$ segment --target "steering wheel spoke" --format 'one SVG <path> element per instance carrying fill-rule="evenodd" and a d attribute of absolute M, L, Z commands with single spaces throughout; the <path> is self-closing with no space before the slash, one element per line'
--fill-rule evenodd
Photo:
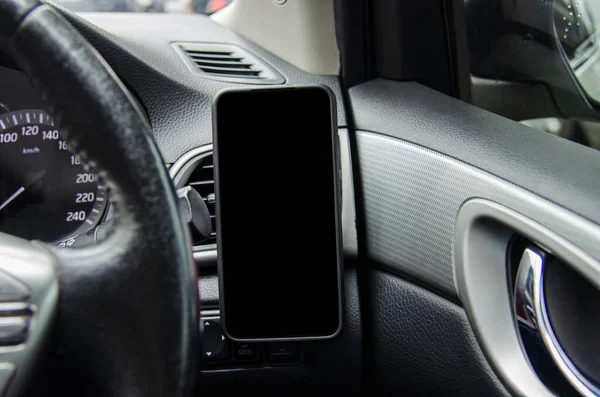
<path fill-rule="evenodd" d="M 0 394 L 10 396 L 18 394 L 26 384 L 29 375 L 46 343 L 51 332 L 59 297 L 59 285 L 57 275 L 57 264 L 55 256 L 41 243 L 32 242 L 9 235 L 0 232 Z"/>

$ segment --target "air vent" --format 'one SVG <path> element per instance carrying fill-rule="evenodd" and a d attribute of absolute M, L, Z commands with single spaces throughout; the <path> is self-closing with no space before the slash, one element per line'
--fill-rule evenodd
<path fill-rule="evenodd" d="M 283 76 L 257 57 L 242 48 L 232 45 L 208 43 L 175 43 L 173 46 L 192 71 L 199 73 L 204 77 L 224 81 L 253 84 L 281 84 L 285 82 Z"/>
<path fill-rule="evenodd" d="M 188 179 L 187 184 L 193 187 L 201 195 L 208 207 L 211 217 L 211 221 L 213 228 L 213 232 L 210 239 L 200 242 L 202 244 L 212 244 L 216 243 L 215 200 L 214 172 L 213 167 L 213 156 L 210 154 L 202 159 L 197 166 Z"/>
<path fill-rule="evenodd" d="M 211 216 L 211 221 L 213 228 L 213 232 L 210 239 L 202 239 L 193 233 L 193 244 L 196 246 L 204 246 L 212 244 L 216 244 L 216 229 L 215 194 L 213 164 L 213 159 L 212 152 L 208 150 L 204 150 L 194 153 L 189 153 L 192 155 L 187 158 L 182 158 L 182 163 L 173 165 L 171 172 L 176 188 L 190 185 L 201 195 L 207 206 Z"/>

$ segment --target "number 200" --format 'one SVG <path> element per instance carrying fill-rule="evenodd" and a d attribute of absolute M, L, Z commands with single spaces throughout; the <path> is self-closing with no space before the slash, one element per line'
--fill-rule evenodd
<path fill-rule="evenodd" d="M 90 183 L 95 181 L 95 175 L 93 174 L 84 173 L 82 174 L 77 174 L 76 181 L 77 184 L 84 183 Z"/>

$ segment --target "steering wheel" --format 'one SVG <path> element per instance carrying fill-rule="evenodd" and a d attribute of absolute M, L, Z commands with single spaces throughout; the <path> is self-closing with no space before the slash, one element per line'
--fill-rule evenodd
<path fill-rule="evenodd" d="M 16 395 L 22 392 L 45 346 L 49 344 L 49 334 L 56 335 L 62 356 L 87 377 L 85 395 L 92 391 L 104 396 L 176 397 L 189 395 L 193 386 L 198 339 L 198 295 L 189 237 L 179 215 L 174 189 L 160 154 L 152 138 L 150 127 L 140 110 L 112 70 L 86 40 L 52 8 L 35 0 L 0 0 L 0 45 L 27 76 L 49 106 L 70 146 L 110 189 L 112 202 L 117 214 L 111 233 L 103 242 L 83 248 L 51 249 L 39 242 L 33 242 L 0 233 L 0 394 Z"/>

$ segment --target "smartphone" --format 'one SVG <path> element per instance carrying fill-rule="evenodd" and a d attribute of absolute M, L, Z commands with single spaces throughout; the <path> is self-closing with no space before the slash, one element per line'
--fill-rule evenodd
<path fill-rule="evenodd" d="M 213 112 L 213 132 L 218 264 L 220 284 L 220 305 L 222 321 L 227 336 L 234 341 L 284 341 L 332 338 L 339 333 L 342 323 L 341 303 L 342 299 L 341 277 L 342 257 L 340 212 L 341 208 L 340 173 L 335 99 L 330 89 L 320 86 L 224 90 L 216 97 Z"/>

